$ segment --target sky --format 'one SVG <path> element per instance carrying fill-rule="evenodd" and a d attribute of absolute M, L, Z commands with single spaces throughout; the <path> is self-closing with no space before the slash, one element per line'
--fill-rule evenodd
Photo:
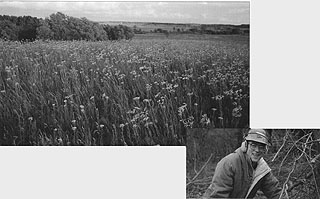
<path fill-rule="evenodd" d="M 99 22 L 106 21 L 150 22 L 175 23 L 189 23 L 212 24 L 232 24 L 237 25 L 250 23 L 250 1 L 162 1 L 129 1 L 125 2 L 121 1 L 94 1 L 76 1 L 72 0 L 66 1 L 24 1 L 0 0 L 0 15 L 29 16 L 44 18 L 49 16 L 51 13 L 61 12 L 69 16 L 77 17 L 78 18 L 85 17 L 90 20 Z"/>

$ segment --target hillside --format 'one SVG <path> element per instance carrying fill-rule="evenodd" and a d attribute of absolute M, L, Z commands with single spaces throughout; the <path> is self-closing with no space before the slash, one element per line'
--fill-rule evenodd
<path fill-rule="evenodd" d="M 112 26 L 121 25 L 127 26 L 133 28 L 135 33 L 139 33 L 162 32 L 172 32 L 191 33 L 198 32 L 210 34 L 249 34 L 249 28 L 250 28 L 249 24 L 236 25 L 222 24 L 207 24 L 185 23 L 187 24 L 179 23 L 167 23 L 145 22 L 134 22 L 114 21 L 103 21 L 98 23 Z"/>

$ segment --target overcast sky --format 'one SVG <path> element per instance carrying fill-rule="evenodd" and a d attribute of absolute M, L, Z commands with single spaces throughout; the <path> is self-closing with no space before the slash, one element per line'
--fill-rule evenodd
<path fill-rule="evenodd" d="M 214 24 L 250 24 L 249 1 L 222 1 L 218 2 L 210 1 L 175 1 L 164 1 L 166 2 L 154 1 L 145 2 L 139 1 L 136 2 L 132 1 L 125 2 L 115 1 L 111 2 L 103 1 L 105 2 L 98 1 L 94 2 L 84 1 L 75 1 L 71 2 L 63 1 L 56 2 L 48 1 L 7 1 L 5 0 L 0 2 L 0 15 L 8 15 L 21 16 L 28 15 L 41 18 L 48 17 L 51 13 L 61 12 L 69 16 L 78 17 L 85 17 L 93 21 L 120 21 L 143 22 L 154 22 L 177 23 L 191 23 Z"/>

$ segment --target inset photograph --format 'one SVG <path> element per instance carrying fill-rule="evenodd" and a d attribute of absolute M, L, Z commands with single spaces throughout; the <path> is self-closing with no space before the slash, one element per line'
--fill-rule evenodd
<path fill-rule="evenodd" d="M 302 198 L 320 198 L 320 129 L 314 129 L 210 129 L 194 129 L 187 132 L 187 176 L 186 183 L 187 198 L 199 198 L 203 199 L 216 198 L 246 198 L 263 199 L 270 198 L 274 199 L 283 198 L 297 199 Z"/>
<path fill-rule="evenodd" d="M 244 128 L 249 126 L 249 2 L 53 2 L 13 2 L 0 2 L 0 75 L 0 145 L 27 146 L 114 146 L 186 145 L 186 129 L 193 128 Z"/>

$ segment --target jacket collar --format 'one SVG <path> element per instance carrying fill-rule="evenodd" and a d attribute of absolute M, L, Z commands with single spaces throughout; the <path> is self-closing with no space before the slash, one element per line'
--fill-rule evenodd
<path fill-rule="evenodd" d="M 253 189 L 254 187 L 259 181 L 262 178 L 272 170 L 270 168 L 264 159 L 262 158 L 261 157 L 259 161 L 258 161 L 256 169 L 253 170 L 253 180 L 251 185 L 247 193 L 246 198 L 248 197 L 250 193 Z M 251 160 L 247 160 L 246 149 L 247 151 L 246 145 L 245 147 L 245 142 L 243 142 L 238 150 L 235 150 L 239 153 L 240 151 L 244 155 L 246 160 L 248 161 L 252 161 Z M 247 162 L 248 164 L 248 166 L 252 167 L 251 164 L 251 162 Z"/>

